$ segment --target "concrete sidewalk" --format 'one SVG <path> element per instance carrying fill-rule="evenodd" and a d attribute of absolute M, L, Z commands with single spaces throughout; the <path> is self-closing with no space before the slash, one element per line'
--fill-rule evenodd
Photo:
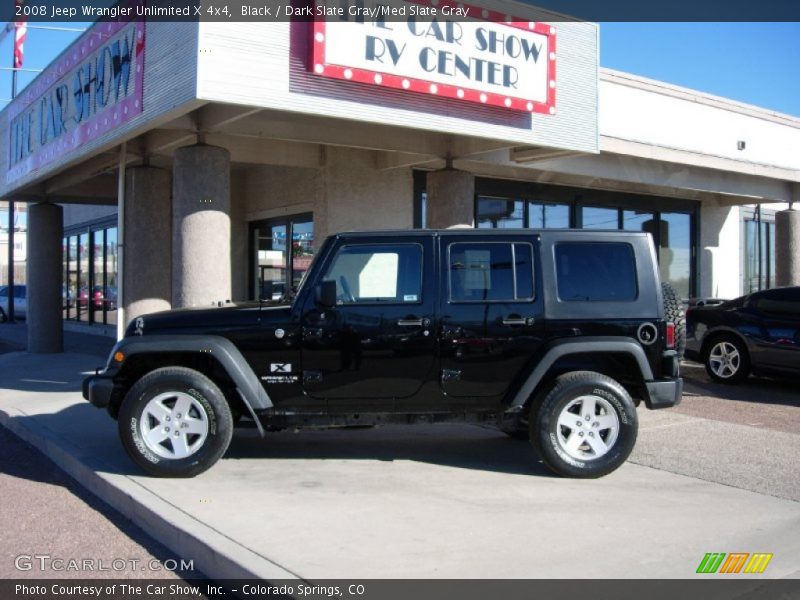
<path fill-rule="evenodd" d="M 590 482 L 553 478 L 533 459 L 530 447 L 487 428 L 446 425 L 271 434 L 263 441 L 251 431 L 238 431 L 226 457 L 206 473 L 192 480 L 167 480 L 144 477 L 122 451 L 114 420 L 80 399 L 80 380 L 102 361 L 86 353 L 39 356 L 20 353 L 0 355 L 0 421 L 39 448 L 67 472 L 178 555 L 195 560 L 196 567 L 212 578 L 251 577 L 270 579 L 361 578 L 681 578 L 692 577 L 705 552 L 773 552 L 766 577 L 798 577 L 800 560 L 800 503 L 773 492 L 761 493 L 671 472 L 665 463 L 653 468 L 630 462 L 608 477 Z M 676 454 L 675 444 L 702 443 L 715 423 L 680 415 L 641 411 L 640 461 Z M 798 479 L 796 466 L 793 472 L 765 473 L 766 478 Z M 682 432 L 680 436 L 664 437 L 670 429 Z"/>

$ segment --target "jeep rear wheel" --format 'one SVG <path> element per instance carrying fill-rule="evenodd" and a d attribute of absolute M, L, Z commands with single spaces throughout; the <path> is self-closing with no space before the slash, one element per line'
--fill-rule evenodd
<path fill-rule="evenodd" d="M 638 428 L 638 419 L 634 404 L 628 393 L 618 382 L 602 374 L 588 371 L 578 371 L 559 376 L 532 407 L 529 433 L 531 442 L 539 453 L 545 465 L 561 476 L 581 478 L 596 478 L 612 472 L 626 461 L 635 444 Z"/>
<path fill-rule="evenodd" d="M 127 393 L 120 408 L 118 423 L 120 435 L 127 453 L 137 464 L 150 474 L 165 477 L 192 477 L 208 469 L 224 454 L 230 444 L 233 428 L 233 420 L 229 406 L 223 394 L 213 381 L 197 371 L 182 367 L 168 367 L 153 371 L 140 379 Z"/>

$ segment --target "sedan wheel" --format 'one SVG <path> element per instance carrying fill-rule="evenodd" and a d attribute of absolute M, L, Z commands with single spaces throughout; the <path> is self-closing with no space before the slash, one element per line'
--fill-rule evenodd
<path fill-rule="evenodd" d="M 731 337 L 725 337 L 712 342 L 707 353 L 705 363 L 707 372 L 711 378 L 718 382 L 733 383 L 743 381 L 749 375 L 749 362 L 747 351 L 741 342 Z"/>

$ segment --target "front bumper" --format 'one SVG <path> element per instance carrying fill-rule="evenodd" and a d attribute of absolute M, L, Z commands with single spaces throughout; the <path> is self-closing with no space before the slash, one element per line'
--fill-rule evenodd
<path fill-rule="evenodd" d="M 683 382 L 683 378 L 678 377 L 661 380 L 645 382 L 647 390 L 647 397 L 645 401 L 648 408 L 653 409 L 669 408 L 680 404 L 682 398 Z"/>
<path fill-rule="evenodd" d="M 82 392 L 84 399 L 88 400 L 91 404 L 99 408 L 106 408 L 109 404 L 113 392 L 114 386 L 113 376 L 105 372 L 90 376 L 84 379 L 82 386 Z"/>

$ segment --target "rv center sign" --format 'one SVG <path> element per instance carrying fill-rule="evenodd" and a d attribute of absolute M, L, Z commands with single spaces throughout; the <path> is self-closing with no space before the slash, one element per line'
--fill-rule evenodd
<path fill-rule="evenodd" d="M 438 16 L 424 19 L 414 16 L 419 4 L 409 1 L 406 19 L 389 20 L 380 13 L 367 10 L 358 16 L 340 15 L 338 19 L 319 17 L 314 22 L 310 69 L 320 76 L 504 107 L 509 109 L 549 114 L 555 114 L 556 29 L 549 24 L 529 21 L 475 7 L 460 5 L 465 14 L 479 15 L 483 18 L 445 17 L 440 5 Z"/>

